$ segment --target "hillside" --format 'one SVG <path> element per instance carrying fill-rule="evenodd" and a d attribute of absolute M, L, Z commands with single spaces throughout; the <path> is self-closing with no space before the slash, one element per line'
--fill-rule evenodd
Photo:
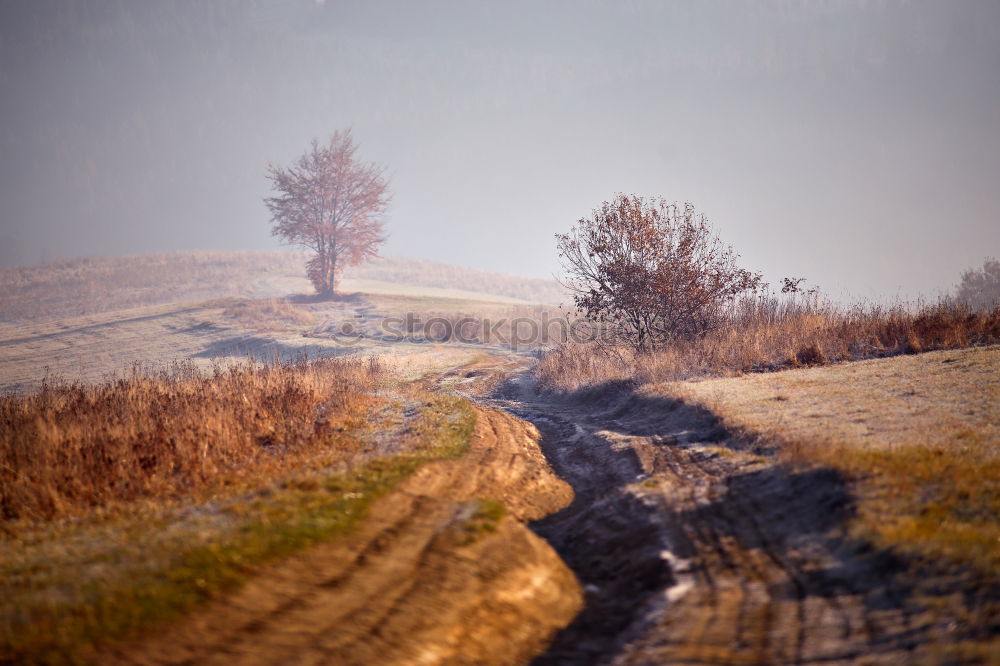
<path fill-rule="evenodd" d="M 993 340 L 993 320 L 959 317 L 877 319 L 881 358 L 836 363 L 845 335 L 791 324 L 771 328 L 777 353 L 762 345 L 752 366 L 795 370 L 743 373 L 718 361 L 700 361 L 724 376 L 674 382 L 698 347 L 657 369 L 590 363 L 597 351 L 578 343 L 538 357 L 538 346 L 513 351 L 496 339 L 435 337 L 432 330 L 396 336 L 404 312 L 444 322 L 542 316 L 545 308 L 466 289 L 401 284 L 357 276 L 344 281 L 360 289 L 336 299 L 216 298 L 6 325 L 0 328 L 0 382 L 12 421 L 4 496 L 9 605 L 0 614 L 8 651 L 44 656 L 51 626 L 68 626 L 59 653 L 93 650 L 93 659 L 109 663 L 203 663 L 306 658 L 343 663 L 381 653 L 402 664 L 432 648 L 432 663 L 453 663 L 470 650 L 491 663 L 601 663 L 854 663 L 860 654 L 874 663 L 986 663 L 998 653 L 997 471 L 1000 346 L 968 347 L 969 330 Z M 451 426 L 476 422 L 460 462 L 426 457 L 414 437 L 438 441 Z M 255 285 L 285 294 L 302 293 L 306 281 L 275 264 Z M 353 378 L 347 394 L 317 374 L 324 367 L 377 370 L 378 381 Z M 819 346 L 822 367 L 805 367 L 781 349 Z M 248 359 L 283 361 L 283 385 Z M 130 581 L 158 580 L 168 571 L 177 584 L 134 588 Z M 73 386 L 54 378 L 35 391 L 47 373 L 83 381 Z M 276 517 L 264 527 L 252 521 L 262 510 Z M 169 527 L 162 538 L 151 534 L 146 523 Z M 55 589 L 66 590 L 65 603 L 49 604 Z M 519 468 L 529 466 L 502 484 L 493 478 Z M 163 617 L 183 615 L 166 634 Z M 521 477 L 542 483 L 525 494 Z M 854 324 L 853 337 L 875 329 Z"/>
<path fill-rule="evenodd" d="M 305 254 L 286 251 L 191 251 L 117 257 L 99 257 L 59 261 L 41 265 L 0 269 L 0 323 L 23 322 L 102 313 L 137 307 L 229 297 L 252 298 L 284 297 L 295 293 L 308 294 L 312 291 L 304 272 Z M 509 302 L 557 304 L 564 300 L 562 289 L 555 281 L 494 273 L 432 262 L 397 258 L 378 258 L 346 273 L 341 292 L 372 291 L 372 282 L 446 290 L 460 290 L 460 296 Z"/>

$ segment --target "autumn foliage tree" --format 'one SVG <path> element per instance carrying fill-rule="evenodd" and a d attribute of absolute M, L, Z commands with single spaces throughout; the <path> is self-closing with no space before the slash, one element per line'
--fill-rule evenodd
<path fill-rule="evenodd" d="M 738 256 L 731 247 L 720 241 L 702 215 L 696 213 L 692 204 L 676 205 L 659 198 L 647 199 L 633 195 L 618 194 L 612 202 L 605 202 L 588 218 L 580 219 L 568 234 L 557 234 L 558 250 L 576 306 L 590 321 L 598 323 L 612 342 L 629 344 L 638 352 L 649 352 L 676 339 L 690 339 L 708 332 L 720 322 L 719 308 L 742 293 L 761 287 L 761 275 L 737 267 Z"/>
<path fill-rule="evenodd" d="M 335 132 L 325 145 L 314 139 L 310 148 L 287 169 L 269 165 L 267 174 L 275 194 L 264 199 L 272 217 L 272 234 L 281 237 L 285 242 L 306 247 L 316 253 L 307 263 L 307 274 L 320 296 L 329 297 L 335 293 L 339 272 L 377 254 L 378 247 L 385 241 L 382 218 L 389 201 L 388 184 L 384 176 L 384 167 L 359 161 L 356 156 L 357 147 L 349 130 Z"/>

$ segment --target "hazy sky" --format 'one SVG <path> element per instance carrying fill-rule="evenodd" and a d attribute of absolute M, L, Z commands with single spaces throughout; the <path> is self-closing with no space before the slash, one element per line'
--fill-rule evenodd
<path fill-rule="evenodd" d="M 693 202 L 743 255 L 744 264 L 775 281 L 786 275 L 805 276 L 837 296 L 933 295 L 954 285 L 961 270 L 1000 252 L 1000 1 L 978 2 L 759 2 L 494 2 L 182 1 L 0 1 L 0 264 L 30 263 L 58 257 L 201 248 L 278 248 L 268 230 L 266 164 L 287 164 L 315 138 L 352 126 L 364 157 L 388 165 L 394 198 L 385 253 L 546 277 L 558 270 L 553 237 L 619 190 Z"/>

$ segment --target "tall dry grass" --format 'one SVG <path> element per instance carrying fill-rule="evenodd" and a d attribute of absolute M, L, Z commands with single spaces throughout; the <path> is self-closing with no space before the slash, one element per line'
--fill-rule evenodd
<path fill-rule="evenodd" d="M 290 469 L 319 456 L 331 464 L 350 455 L 356 445 L 349 432 L 362 424 L 373 399 L 371 392 L 385 380 L 385 369 L 375 360 L 322 359 L 317 361 L 262 365 L 249 363 L 217 368 L 204 374 L 191 363 L 180 363 L 151 375 L 134 368 L 130 374 L 95 386 L 47 380 L 40 390 L 27 394 L 0 396 L 0 519 L 49 519 L 78 513 L 94 507 L 146 498 L 162 499 L 241 484 Z"/>
<path fill-rule="evenodd" d="M 806 299 L 768 297 L 743 300 L 723 313 L 721 326 L 694 340 L 679 340 L 651 354 L 637 354 L 624 347 L 590 342 L 565 344 L 545 354 L 536 368 L 536 376 L 542 388 L 557 392 L 569 392 L 611 381 L 632 381 L 639 383 L 682 380 L 705 375 L 721 376 L 830 363 L 1000 342 L 1000 307 L 991 311 L 974 310 L 964 303 L 949 301 L 917 307 L 864 304 L 848 307 Z"/>

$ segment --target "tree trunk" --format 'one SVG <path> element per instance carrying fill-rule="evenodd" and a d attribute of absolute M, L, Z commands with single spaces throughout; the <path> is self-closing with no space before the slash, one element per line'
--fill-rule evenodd
<path fill-rule="evenodd" d="M 336 251 L 337 247 L 336 236 L 331 241 L 329 245 L 327 260 L 326 265 L 328 272 L 326 277 L 329 290 L 331 296 L 335 295 L 336 283 L 336 270 L 337 256 Z"/>
<path fill-rule="evenodd" d="M 328 272 L 326 276 L 327 289 L 331 298 L 336 292 L 336 256 L 331 256 L 328 261 L 327 266 Z"/>

